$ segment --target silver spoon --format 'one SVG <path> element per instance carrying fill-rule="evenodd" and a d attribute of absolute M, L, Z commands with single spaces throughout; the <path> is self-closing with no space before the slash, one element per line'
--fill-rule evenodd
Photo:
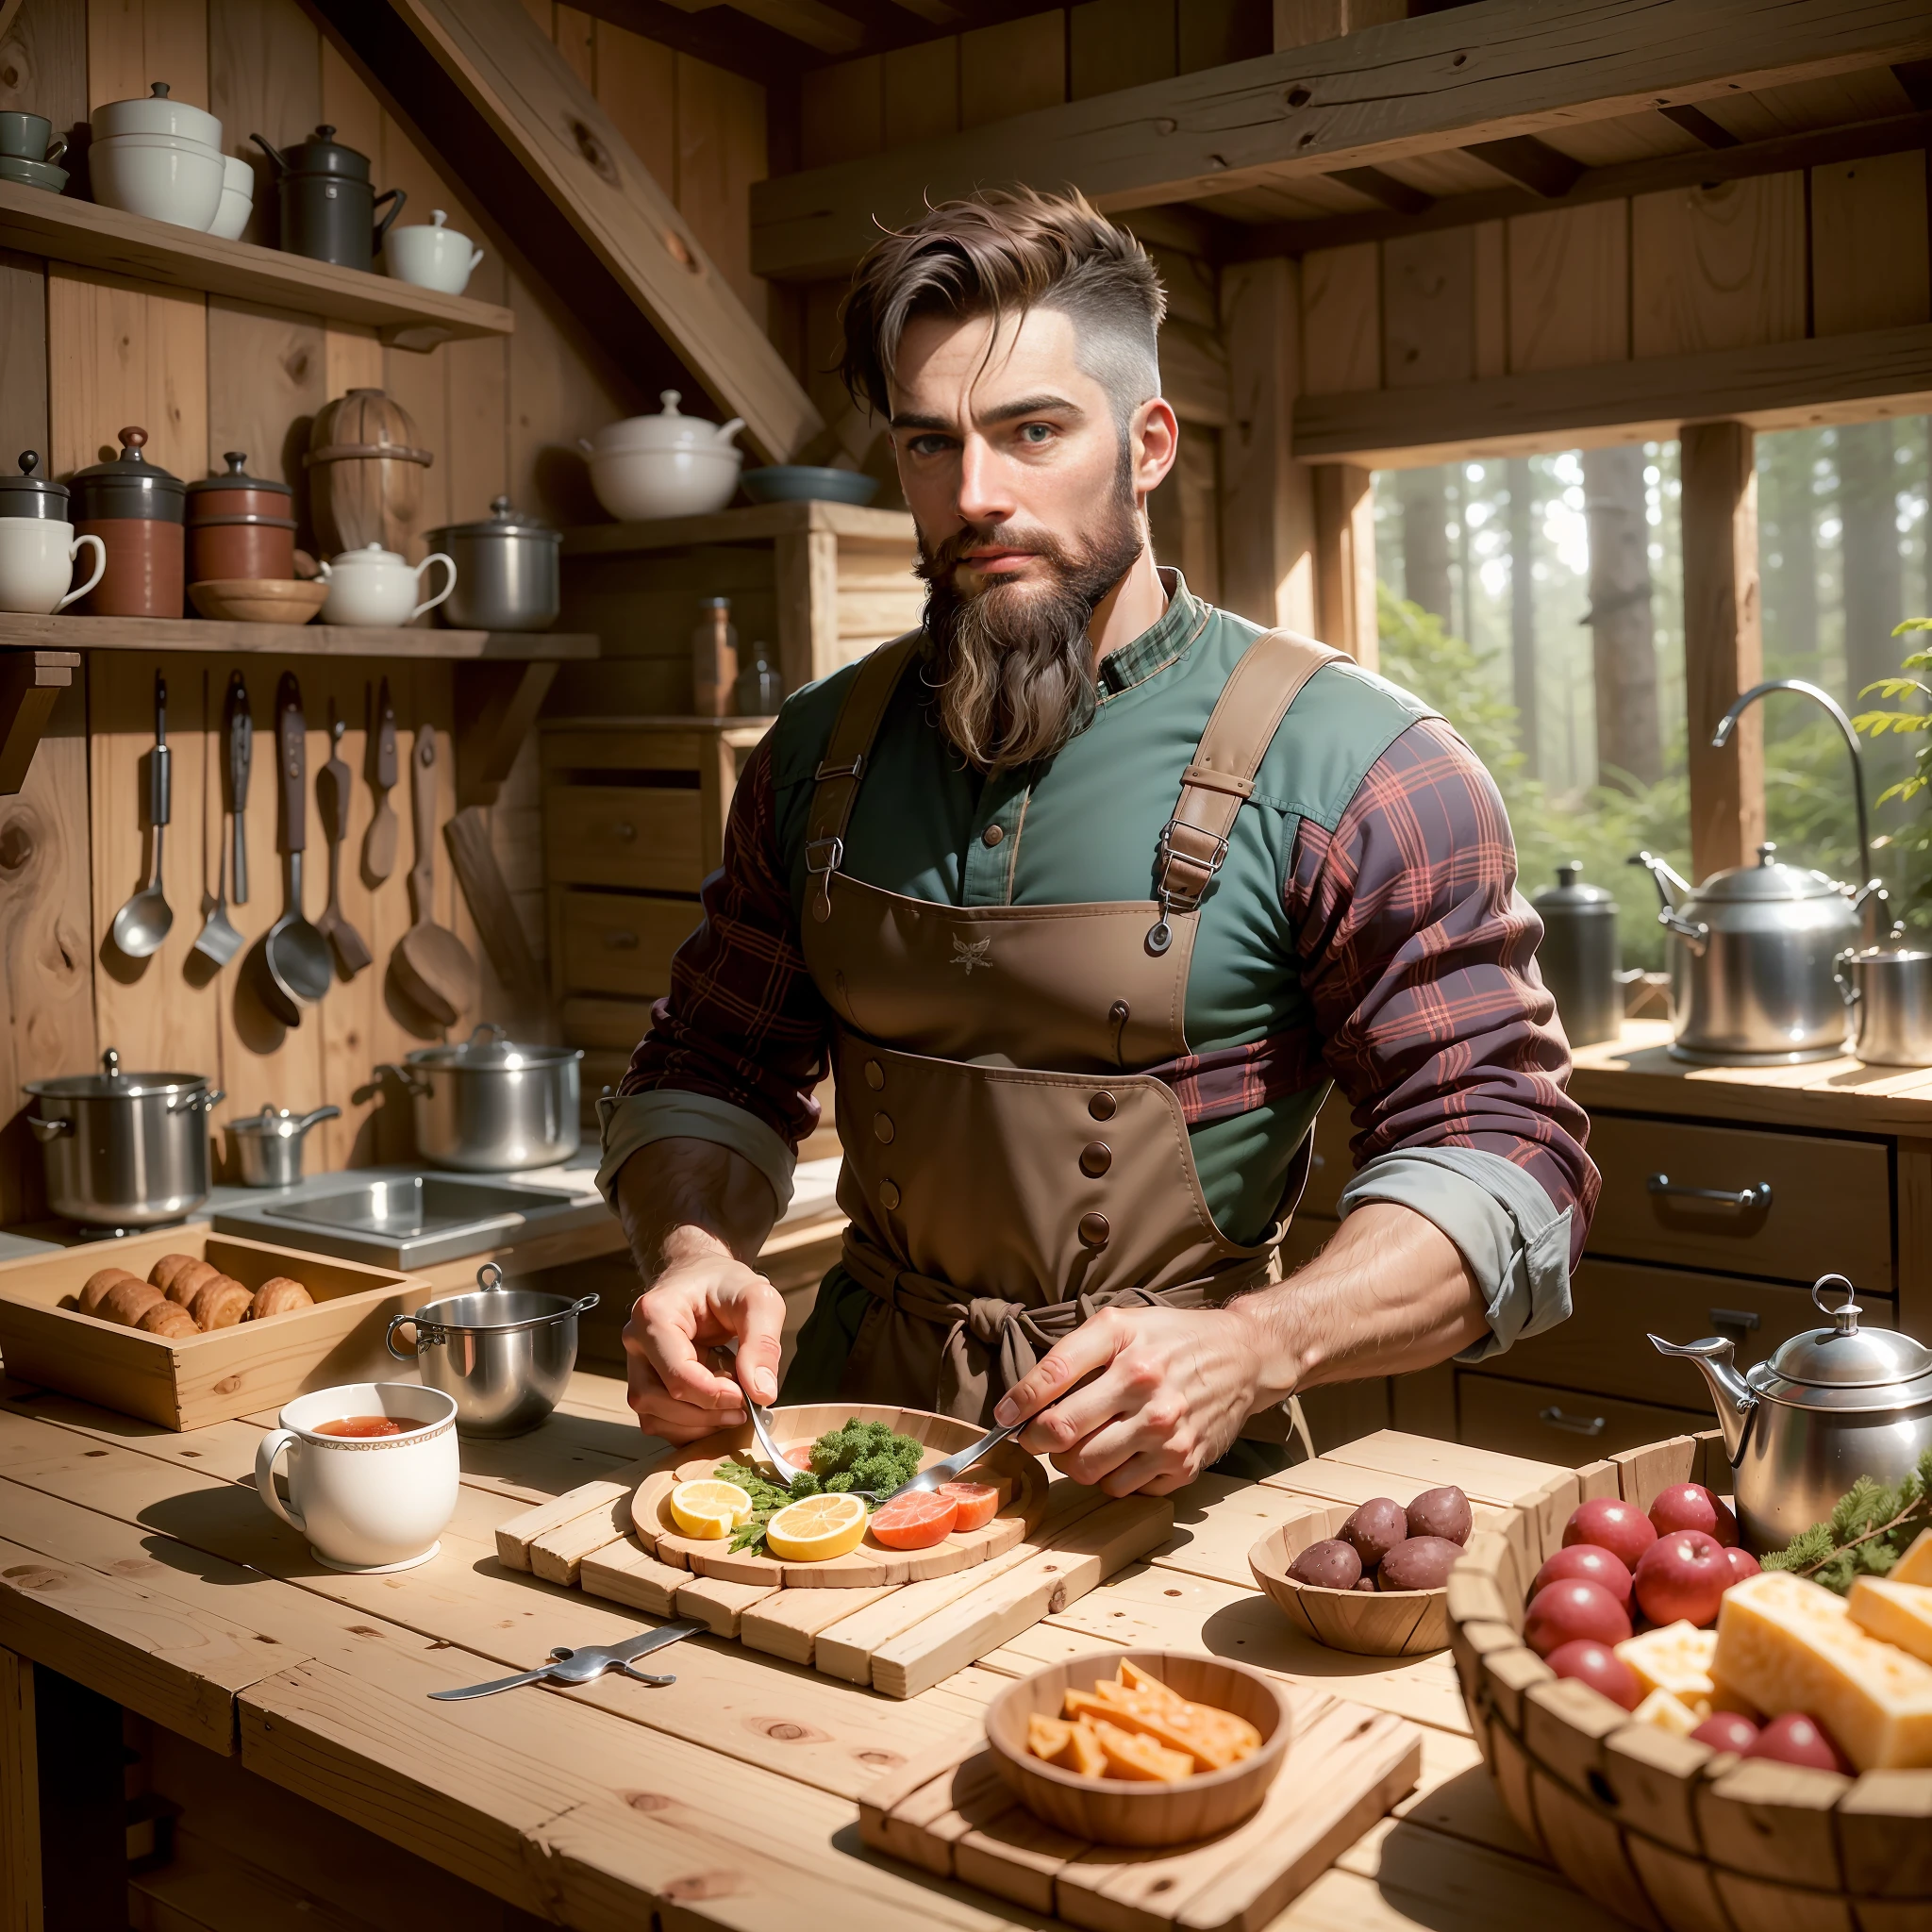
<path fill-rule="evenodd" d="M 217 887 L 215 905 L 207 917 L 193 948 L 219 968 L 225 965 L 243 942 L 243 937 L 227 917 L 227 862 L 229 841 L 225 823 L 218 835 Z M 230 781 L 222 788 L 232 796 L 238 724 L 238 686 L 241 715 L 246 716 L 246 696 L 238 673 L 232 677 L 225 708 L 223 740 L 225 763 Z"/>
<path fill-rule="evenodd" d="M 276 696 L 275 741 L 277 778 L 287 894 L 284 911 L 265 936 L 261 955 L 266 973 L 263 1002 L 286 1026 L 299 1025 L 303 1004 L 319 1001 L 328 991 L 334 974 L 328 943 L 303 911 L 303 855 L 306 844 L 306 726 L 298 682 L 292 673 L 282 674 Z"/>
<path fill-rule="evenodd" d="M 163 838 L 171 814 L 171 754 L 165 739 L 166 678 L 156 674 L 156 743 L 150 756 L 149 813 L 153 836 L 151 874 L 144 888 L 127 900 L 114 916 L 110 930 L 117 948 L 129 958 L 145 958 L 162 945 L 172 925 L 173 914 L 165 897 L 162 882 Z"/>

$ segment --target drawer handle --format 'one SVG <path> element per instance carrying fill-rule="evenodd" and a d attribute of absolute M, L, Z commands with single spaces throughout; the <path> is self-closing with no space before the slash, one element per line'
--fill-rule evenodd
<path fill-rule="evenodd" d="M 1553 1404 L 1539 1410 L 1539 1419 L 1549 1426 L 1570 1433 L 1591 1438 L 1601 1435 L 1607 1426 L 1606 1418 L 1601 1416 L 1590 1417 L 1570 1414 Z"/>
<path fill-rule="evenodd" d="M 634 841 L 637 836 L 636 826 L 631 822 L 614 822 L 610 827 L 611 834 L 616 840 L 625 842 Z"/>
<path fill-rule="evenodd" d="M 639 936 L 634 931 L 626 930 L 609 931 L 603 935 L 603 944 L 607 950 L 637 950 L 640 944 Z"/>
<path fill-rule="evenodd" d="M 1736 1331 L 1740 1334 L 1757 1331 L 1761 1325 L 1761 1317 L 1755 1311 L 1718 1307 L 1712 1307 L 1707 1310 L 1710 1325 L 1720 1331 Z"/>
<path fill-rule="evenodd" d="M 1647 1177 L 1646 1186 L 1650 1194 L 1714 1202 L 1744 1210 L 1768 1208 L 1774 1200 L 1771 1183 L 1762 1181 L 1742 1190 L 1713 1189 L 1673 1183 L 1665 1174 L 1653 1174 Z"/>

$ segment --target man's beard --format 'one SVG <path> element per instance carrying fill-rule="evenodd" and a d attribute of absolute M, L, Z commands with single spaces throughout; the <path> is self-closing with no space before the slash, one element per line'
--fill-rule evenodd
<path fill-rule="evenodd" d="M 1104 526 L 1077 551 L 1042 533 L 1005 525 L 968 526 L 930 552 L 922 537 L 917 573 L 927 584 L 928 681 L 937 691 L 941 727 L 968 763 L 989 774 L 1050 758 L 1091 722 L 1096 703 L 1092 647 L 1087 632 L 1095 606 L 1119 583 L 1143 546 L 1130 490 L 1109 500 Z M 1026 551 L 1043 559 L 1046 582 L 1025 585 L 991 579 L 974 595 L 961 595 L 956 575 L 965 550 L 994 547 Z"/>

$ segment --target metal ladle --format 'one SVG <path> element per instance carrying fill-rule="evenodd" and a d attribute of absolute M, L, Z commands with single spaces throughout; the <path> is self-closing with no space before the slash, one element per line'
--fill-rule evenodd
<path fill-rule="evenodd" d="M 132 959 L 151 957 L 164 941 L 172 925 L 173 914 L 165 897 L 162 881 L 164 830 L 171 816 L 171 753 L 165 740 L 166 682 L 158 673 L 155 678 L 156 742 L 150 757 L 149 784 L 149 814 L 153 837 L 151 874 L 145 886 L 124 904 L 112 920 L 111 934 L 118 950 Z"/>
<path fill-rule="evenodd" d="M 286 883 L 285 909 L 264 937 L 261 958 L 267 975 L 262 991 L 265 1005 L 286 1026 L 299 1025 L 303 1003 L 318 1002 L 329 989 L 333 971 L 327 941 L 303 912 L 303 855 L 306 845 L 306 725 L 298 682 L 292 673 L 283 673 L 277 690 L 275 729 L 276 766 Z"/>

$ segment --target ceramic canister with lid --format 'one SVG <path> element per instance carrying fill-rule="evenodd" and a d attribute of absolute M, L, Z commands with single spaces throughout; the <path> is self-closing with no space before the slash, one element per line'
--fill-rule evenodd
<path fill-rule="evenodd" d="M 37 474 L 41 458 L 36 451 L 22 452 L 18 475 L 0 477 L 0 610 L 24 614 L 52 614 L 81 599 L 97 582 L 105 565 L 104 547 L 97 537 L 76 537 L 69 520 L 70 493 L 66 486 Z M 92 551 L 91 574 L 75 589 L 75 563 L 83 550 Z"/>
<path fill-rule="evenodd" d="M 225 452 L 225 473 L 192 481 L 186 486 L 187 581 L 291 579 L 294 576 L 294 522 L 291 491 L 288 484 L 246 475 L 246 453 Z"/>
<path fill-rule="evenodd" d="M 179 478 L 145 458 L 146 429 L 134 425 L 118 431 L 122 456 L 77 472 L 71 481 L 76 532 L 100 536 L 106 548 L 107 570 L 84 607 L 90 615 L 178 618 L 184 609 L 184 537 L 185 486 Z"/>
<path fill-rule="evenodd" d="M 40 455 L 30 450 L 20 453 L 18 475 L 0 475 L 0 518 L 30 518 L 65 523 L 69 521 L 70 492 L 67 486 L 39 474 Z"/>
<path fill-rule="evenodd" d="M 322 124 L 308 140 L 279 151 L 258 134 L 250 136 L 277 168 L 281 248 L 291 253 L 366 272 L 374 271 L 375 253 L 406 203 L 407 193 L 399 188 L 375 192 L 369 157 L 337 140 L 335 126 Z M 386 201 L 392 204 L 379 226 L 375 220 L 375 208 Z"/>
<path fill-rule="evenodd" d="M 1545 985 L 1553 995 L 1568 1041 L 1573 1047 L 1616 1038 L 1622 1026 L 1622 989 L 1617 977 L 1620 962 L 1617 901 L 1607 890 L 1582 882 L 1582 863 L 1574 859 L 1557 867 L 1557 883 L 1536 893 L 1532 903 L 1545 928 L 1536 958 Z"/>

